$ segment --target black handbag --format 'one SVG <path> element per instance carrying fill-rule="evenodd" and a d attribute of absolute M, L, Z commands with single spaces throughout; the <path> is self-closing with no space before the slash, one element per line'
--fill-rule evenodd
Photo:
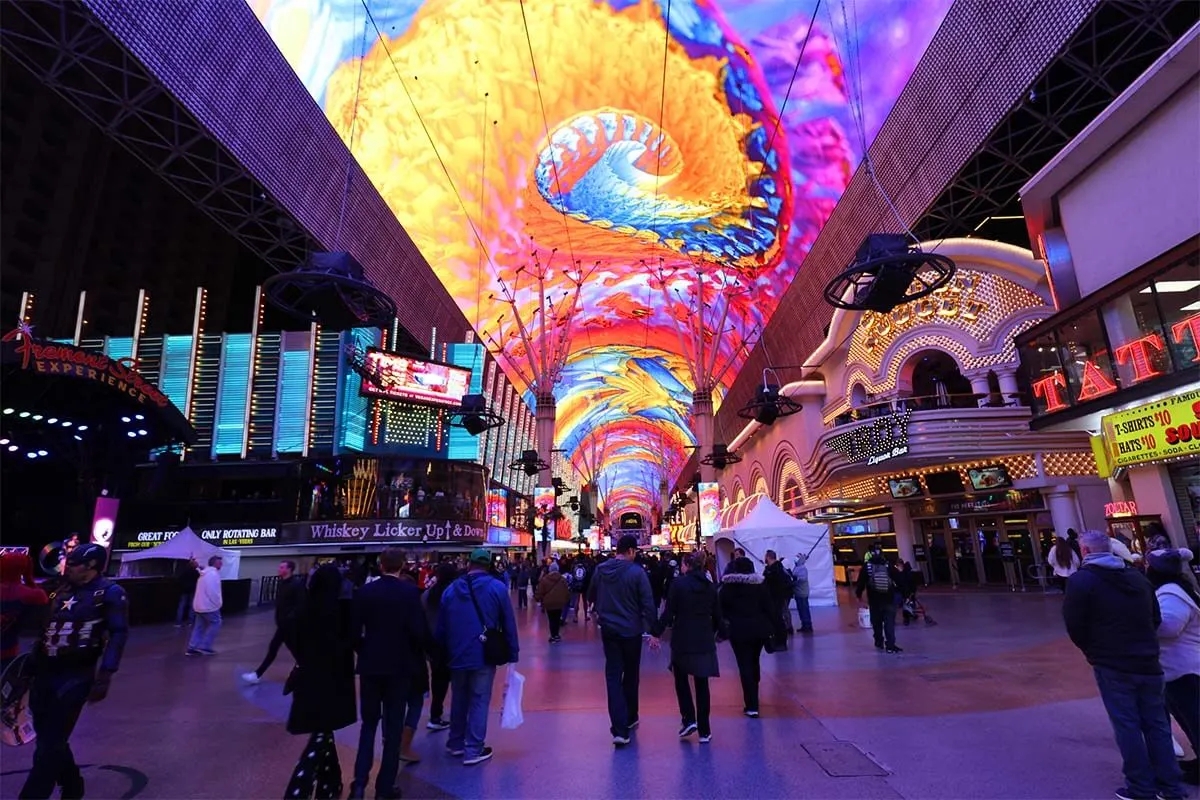
<path fill-rule="evenodd" d="M 492 666 L 498 666 L 510 663 L 512 659 L 512 654 L 510 646 L 504 631 L 500 629 L 487 627 L 485 620 L 475 595 L 471 578 L 465 578 L 472 601 L 483 630 L 479 638 L 483 645 L 483 655 L 485 664 Z"/>

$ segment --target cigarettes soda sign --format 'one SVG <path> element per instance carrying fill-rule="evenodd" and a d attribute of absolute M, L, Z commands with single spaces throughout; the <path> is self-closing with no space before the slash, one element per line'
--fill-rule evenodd
<path fill-rule="evenodd" d="M 1103 442 L 1110 468 L 1121 467 L 1176 457 L 1200 455 L 1200 389 L 1194 389 L 1174 396 L 1104 416 L 1101 421 Z"/>

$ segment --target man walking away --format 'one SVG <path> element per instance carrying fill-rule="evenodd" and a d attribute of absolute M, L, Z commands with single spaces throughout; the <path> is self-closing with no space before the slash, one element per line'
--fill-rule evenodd
<path fill-rule="evenodd" d="M 196 619 L 185 654 L 190 656 L 199 655 L 215 655 L 213 648 L 214 641 L 222 623 L 220 611 L 223 604 L 220 570 L 224 561 L 220 555 L 212 555 L 208 561 L 208 566 L 199 574 L 193 605 Z"/>
<path fill-rule="evenodd" d="M 518 600 L 518 608 L 528 608 L 528 602 L 529 586 L 535 571 L 533 565 L 527 561 L 522 561 L 518 568 L 516 581 Z"/>
<path fill-rule="evenodd" d="M 874 646 L 889 653 L 899 653 L 903 651 L 895 643 L 895 583 L 891 568 L 884 558 L 881 546 L 877 544 L 873 549 L 856 582 L 855 595 L 861 602 L 864 591 L 866 592 L 874 638 Z"/>
<path fill-rule="evenodd" d="M 471 553 L 468 574 L 454 581 L 442 596 L 436 635 L 448 652 L 452 689 L 450 730 L 446 748 L 449 755 L 462 758 L 463 765 L 472 766 L 492 758 L 492 748 L 485 745 L 490 704 L 497 664 L 486 662 L 484 644 L 485 632 L 505 636 L 509 651 L 509 663 L 517 663 L 519 646 L 515 617 L 507 587 L 490 573 L 491 557 L 485 549 L 479 548 Z"/>
<path fill-rule="evenodd" d="M 807 563 L 807 556 L 803 553 L 797 553 L 792 571 L 793 579 L 793 596 L 800 622 L 799 632 L 805 634 L 813 634 L 813 626 L 809 601 L 810 590 Z"/>
<path fill-rule="evenodd" d="M 400 752 L 412 745 L 412 735 L 403 725 L 409 684 L 418 669 L 424 669 L 425 649 L 430 632 L 421 607 L 421 593 L 415 582 L 399 578 L 405 564 L 404 551 L 397 547 L 388 547 L 379 557 L 380 578 L 362 587 L 354 596 L 354 636 L 357 641 L 358 659 L 359 707 L 362 719 L 358 739 L 358 755 L 354 762 L 354 781 L 350 786 L 350 798 L 364 797 L 375 759 L 375 731 L 383 721 L 383 751 L 375 781 L 375 797 L 397 799 L 396 776 L 400 769 Z"/>
<path fill-rule="evenodd" d="M 642 636 L 657 624 L 650 584 L 646 573 L 635 561 L 638 550 L 638 539 L 627 533 L 618 540 L 617 555 L 597 567 L 592 582 L 596 612 L 602 633 L 608 706 L 613 745 L 620 747 L 630 743 L 630 731 L 638 726 L 640 668 Z M 651 649 L 657 649 L 660 641 L 655 637 L 649 637 Z"/>
<path fill-rule="evenodd" d="M 1080 538 L 1083 564 L 1067 581 L 1062 613 L 1069 636 L 1090 663 L 1123 760 L 1126 783 L 1115 792 L 1120 800 L 1147 800 L 1184 797 L 1165 704 L 1165 688 L 1157 632 L 1162 617 L 1152 586 L 1145 576 L 1110 552 L 1109 536 L 1104 532 L 1086 531 Z"/>
<path fill-rule="evenodd" d="M 774 550 L 767 550 L 764 556 L 765 565 L 763 573 L 764 583 L 772 600 L 775 613 L 785 634 L 794 631 L 790 620 L 789 605 L 794 593 L 792 581 Z M 785 649 L 785 638 L 780 648 Z"/>
<path fill-rule="evenodd" d="M 277 656 L 281 645 L 286 645 L 293 658 L 297 615 L 303 603 L 306 582 L 303 577 L 296 575 L 296 563 L 288 560 L 280 562 L 278 569 L 279 580 L 277 584 L 274 615 L 276 628 L 263 661 L 255 671 L 243 674 L 242 678 L 249 683 L 258 684 Z"/>

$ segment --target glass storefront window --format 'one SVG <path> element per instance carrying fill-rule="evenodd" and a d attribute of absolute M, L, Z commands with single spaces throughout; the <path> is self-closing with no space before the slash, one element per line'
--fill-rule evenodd
<path fill-rule="evenodd" d="M 1031 385 L 1041 380 L 1063 373 L 1063 367 L 1054 333 L 1051 331 L 1032 339 L 1021 348 L 1020 357 L 1026 374 Z M 1032 396 L 1034 414 L 1045 414 L 1049 406 L 1045 388 Z M 1063 390 L 1062 395 L 1066 397 L 1067 393 Z"/>
<path fill-rule="evenodd" d="M 1183 369 L 1197 363 L 1199 342 L 1195 338 L 1195 331 L 1200 321 L 1200 252 L 1191 254 L 1155 278 L 1153 282 L 1158 308 L 1161 313 L 1163 333 L 1166 339 L 1170 353 L 1175 358 L 1174 369 Z"/>
<path fill-rule="evenodd" d="M 1070 395 L 1078 400 L 1088 400 L 1113 391 L 1109 387 L 1115 387 L 1113 365 L 1100 317 L 1095 311 L 1090 311 L 1063 325 L 1058 331 L 1061 360 L 1064 366 Z"/>
<path fill-rule="evenodd" d="M 1122 387 L 1129 387 L 1148 379 L 1171 371 L 1170 356 L 1165 346 L 1164 334 L 1152 288 L 1148 283 L 1103 306 L 1101 311 L 1105 327 L 1113 344 L 1118 378 Z"/>

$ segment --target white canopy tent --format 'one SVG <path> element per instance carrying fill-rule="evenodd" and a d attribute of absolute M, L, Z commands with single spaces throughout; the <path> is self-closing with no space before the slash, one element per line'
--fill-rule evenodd
<path fill-rule="evenodd" d="M 832 552 L 827 526 L 805 522 L 792 517 L 764 496 L 735 526 L 718 532 L 714 539 L 719 571 L 723 573 L 735 547 L 741 547 L 762 571 L 766 550 L 774 550 L 786 567 L 791 568 L 798 553 L 806 555 L 810 590 L 809 602 L 811 606 L 837 606 L 837 595 L 835 589 Z"/>
<path fill-rule="evenodd" d="M 233 551 L 224 550 L 202 539 L 189 527 L 185 527 L 171 538 L 156 546 L 144 551 L 123 554 L 121 560 L 121 575 L 129 576 L 147 573 L 133 566 L 133 562 L 156 559 L 173 560 L 186 560 L 194 557 L 201 567 L 206 566 L 210 557 L 216 555 L 221 556 L 224 561 L 221 572 L 223 577 L 237 577 L 240 558 L 239 554 Z"/>

